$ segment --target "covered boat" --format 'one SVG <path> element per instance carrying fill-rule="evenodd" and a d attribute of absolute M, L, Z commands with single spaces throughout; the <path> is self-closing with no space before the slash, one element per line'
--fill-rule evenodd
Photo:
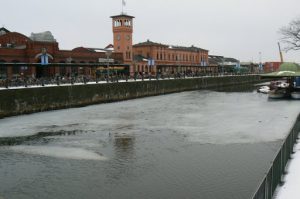
<path fill-rule="evenodd" d="M 278 71 L 266 74 L 260 75 L 264 78 L 281 79 L 285 78 L 288 81 L 285 83 L 283 83 L 274 87 L 270 86 L 271 89 L 269 93 L 269 97 L 275 99 L 287 97 L 291 96 L 292 97 L 296 99 L 299 97 L 300 100 L 300 93 L 297 88 L 297 80 L 300 76 L 300 67 L 298 64 L 294 63 L 284 63 L 282 64 L 281 64 Z"/>

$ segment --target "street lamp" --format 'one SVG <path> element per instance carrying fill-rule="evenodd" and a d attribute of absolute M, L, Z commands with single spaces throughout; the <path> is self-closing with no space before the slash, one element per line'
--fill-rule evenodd
<path fill-rule="evenodd" d="M 259 52 L 259 72 L 262 72 L 263 70 L 262 58 L 262 54 L 263 53 Z"/>
<path fill-rule="evenodd" d="M 106 50 L 105 53 L 107 57 L 107 82 L 109 82 L 109 59 L 112 54 L 112 51 L 110 50 Z"/>

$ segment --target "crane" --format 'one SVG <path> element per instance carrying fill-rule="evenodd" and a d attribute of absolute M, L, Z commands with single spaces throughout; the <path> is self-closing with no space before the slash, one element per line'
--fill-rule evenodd
<path fill-rule="evenodd" d="M 281 49 L 280 43 L 278 41 L 278 44 L 280 56 L 281 63 L 283 63 L 284 62 L 283 57 L 283 55 Z"/>

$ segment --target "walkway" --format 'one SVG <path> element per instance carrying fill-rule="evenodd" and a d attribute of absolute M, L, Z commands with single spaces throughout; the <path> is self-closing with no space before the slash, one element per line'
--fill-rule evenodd
<path fill-rule="evenodd" d="M 284 184 L 281 186 L 276 189 L 278 189 L 276 194 L 275 199 L 299 199 L 300 197 L 300 191 L 299 187 L 300 183 L 300 142 L 299 140 L 294 149 L 296 153 L 292 155 L 292 158 L 287 167 L 287 174 L 284 178 Z"/>

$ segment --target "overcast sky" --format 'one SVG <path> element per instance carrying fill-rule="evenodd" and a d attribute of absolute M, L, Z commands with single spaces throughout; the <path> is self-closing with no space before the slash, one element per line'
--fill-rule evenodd
<path fill-rule="evenodd" d="M 136 17 L 134 21 L 134 44 L 148 40 L 168 44 L 189 46 L 193 45 L 210 50 L 210 54 L 222 55 L 239 59 L 243 61 L 259 61 L 259 52 L 262 52 L 262 61 L 279 61 L 279 54 L 277 44 L 280 38 L 278 31 L 282 26 L 286 25 L 292 20 L 300 16 L 300 0 L 181 0 L 126 0 L 125 12 Z M 51 31 L 59 43 L 61 49 L 72 49 L 79 46 L 92 47 L 103 47 L 112 42 L 112 29 L 110 16 L 121 13 L 122 0 L 0 0 L 1 9 L 0 26 L 4 26 L 11 31 L 19 32 L 28 36 L 33 32 Z M 284 53 L 285 61 L 295 61 L 300 62 L 300 51 Z"/>

